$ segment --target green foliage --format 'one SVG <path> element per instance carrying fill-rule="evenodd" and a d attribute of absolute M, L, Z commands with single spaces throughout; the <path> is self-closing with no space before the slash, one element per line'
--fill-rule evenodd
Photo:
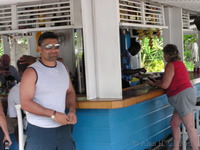
<path fill-rule="evenodd" d="M 191 51 L 190 50 L 186 50 L 185 52 L 184 50 L 184 59 L 185 61 L 189 61 L 191 56 Z"/>
<path fill-rule="evenodd" d="M 197 36 L 195 35 L 184 35 L 184 51 L 190 51 L 191 49 L 190 44 L 192 44 L 197 40 Z"/>
<path fill-rule="evenodd" d="M 184 35 L 184 64 L 185 64 L 188 71 L 193 71 L 193 69 L 195 65 L 195 61 L 193 60 L 191 60 L 191 50 L 192 46 L 191 45 L 197 40 L 197 36 L 195 35 Z"/>
<path fill-rule="evenodd" d="M 0 40 L 0 56 L 4 55 L 3 54 L 3 44 L 1 38 Z"/>
<path fill-rule="evenodd" d="M 22 44 L 27 45 L 28 43 L 28 39 L 26 38 L 19 38 L 21 39 L 17 39 L 17 43 L 20 44 Z"/>
<path fill-rule="evenodd" d="M 145 68 L 146 68 L 148 72 L 159 72 L 163 71 L 164 65 L 164 61 L 162 60 L 158 60 L 157 59 L 153 60 L 153 61 L 146 64 Z"/>
<path fill-rule="evenodd" d="M 147 37 L 142 40 L 142 44 L 141 59 L 141 65 L 146 68 L 148 72 L 156 72 L 163 71 L 164 67 L 163 56 L 162 48 L 163 50 L 163 39 L 156 36 L 154 36 L 152 40 L 153 42 L 152 47 L 149 46 L 149 38 L 147 38 Z"/>
<path fill-rule="evenodd" d="M 193 71 L 194 69 L 195 64 L 191 61 L 185 61 L 184 59 L 184 63 L 188 71 Z"/>
<path fill-rule="evenodd" d="M 163 49 L 163 38 L 159 38 L 156 36 L 154 36 L 152 40 L 154 41 L 152 45 L 154 46 L 150 47 L 149 42 L 149 38 L 147 38 L 147 37 L 142 40 L 142 44 L 141 59 L 141 66 L 146 68 L 148 72 L 159 72 L 164 70 L 164 61 L 162 49 Z M 197 36 L 195 35 L 184 35 L 184 64 L 185 64 L 188 71 L 193 71 L 194 65 L 195 64 L 194 60 L 191 60 L 191 45 L 197 40 Z"/>

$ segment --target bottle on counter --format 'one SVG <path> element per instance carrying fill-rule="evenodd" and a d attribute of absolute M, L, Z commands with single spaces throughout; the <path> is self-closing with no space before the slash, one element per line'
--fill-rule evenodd
<path fill-rule="evenodd" d="M 194 71 L 192 72 L 196 73 L 197 71 L 197 69 L 194 65 Z"/>
<path fill-rule="evenodd" d="M 194 69 L 194 73 L 200 73 L 200 62 L 196 62 Z"/>

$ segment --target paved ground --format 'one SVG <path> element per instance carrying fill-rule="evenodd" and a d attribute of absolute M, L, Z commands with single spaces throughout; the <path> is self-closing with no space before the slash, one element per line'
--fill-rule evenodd
<path fill-rule="evenodd" d="M 186 150 L 192 150 L 192 146 L 191 148 L 189 141 L 188 144 L 188 145 Z M 172 147 L 169 147 L 168 150 L 173 150 Z M 182 150 L 182 147 L 180 147 L 180 150 Z M 199 149 L 200 150 L 200 146 Z"/>
<path fill-rule="evenodd" d="M 187 149 L 185 150 L 192 150 L 192 148 L 191 147 L 187 147 Z M 174 150 L 171 148 L 167 149 L 170 150 Z M 180 150 L 182 150 L 181 147 Z M 199 147 L 199 149 L 200 149 L 200 148 Z"/>

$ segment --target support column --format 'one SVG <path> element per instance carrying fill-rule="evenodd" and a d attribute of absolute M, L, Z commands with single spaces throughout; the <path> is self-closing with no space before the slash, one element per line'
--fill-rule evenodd
<path fill-rule="evenodd" d="M 183 43 L 184 41 L 183 36 L 183 32 L 182 15 L 182 8 L 172 7 L 168 8 L 166 8 L 165 11 L 166 24 L 168 27 L 168 29 L 164 29 L 163 31 L 164 47 L 167 44 L 175 44 L 177 46 L 180 53 L 181 59 L 182 61 L 184 58 L 184 47 Z"/>
<path fill-rule="evenodd" d="M 198 47 L 198 54 L 199 60 L 197 61 L 200 61 L 200 31 L 198 29 L 197 33 L 197 37 L 198 37 L 197 41 Z"/>
<path fill-rule="evenodd" d="M 87 91 L 87 99 L 100 98 L 122 98 L 121 75 L 120 49 L 119 36 L 119 22 L 118 3 L 117 1 L 99 0 L 89 0 L 85 1 L 82 1 L 83 27 L 84 40 L 85 60 Z"/>
<path fill-rule="evenodd" d="M 11 40 L 11 50 L 10 52 L 11 64 L 16 67 L 16 62 L 17 62 L 16 58 L 16 54 L 17 40 L 16 42 L 15 38 L 14 36 Z M 17 13 L 16 15 L 17 10 L 16 5 L 11 5 L 12 22 L 12 30 L 14 30 L 18 29 L 17 18 Z"/>
<path fill-rule="evenodd" d="M 10 57 L 10 52 L 11 48 L 10 50 L 9 40 L 8 36 L 2 36 L 3 46 L 3 52 L 4 54 L 8 54 Z"/>
<path fill-rule="evenodd" d="M 17 43 L 15 38 L 12 38 L 11 41 L 11 49 L 10 53 L 11 65 L 14 65 L 12 66 L 16 67 L 16 61 L 17 63 L 16 57 L 16 53 Z"/>

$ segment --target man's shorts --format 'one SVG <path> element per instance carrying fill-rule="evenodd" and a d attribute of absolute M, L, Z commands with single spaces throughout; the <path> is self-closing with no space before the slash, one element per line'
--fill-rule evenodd
<path fill-rule="evenodd" d="M 55 128 L 44 128 L 38 127 L 29 123 L 27 129 L 26 148 L 24 149 L 29 150 L 75 150 L 75 143 L 73 140 L 70 129 L 69 125 L 62 126 Z"/>
<path fill-rule="evenodd" d="M 3 150 L 3 145 L 4 133 L 1 127 L 0 128 L 0 150 Z"/>
<path fill-rule="evenodd" d="M 169 103 L 174 107 L 174 110 L 178 113 L 181 118 L 193 111 L 197 101 L 196 95 L 194 89 L 191 87 L 192 88 L 188 88 L 182 91 L 176 95 L 168 98 Z"/>

